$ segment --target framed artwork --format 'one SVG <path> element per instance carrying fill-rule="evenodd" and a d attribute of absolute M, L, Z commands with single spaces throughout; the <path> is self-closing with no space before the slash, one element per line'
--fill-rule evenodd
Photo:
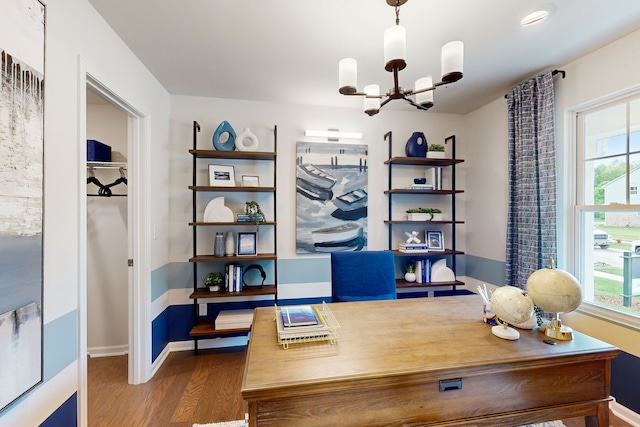
<path fill-rule="evenodd" d="M 297 156 L 296 163 L 296 253 L 324 253 L 338 251 L 354 251 L 363 250 L 367 245 L 368 172 L 367 159 L 369 146 L 362 144 L 326 143 L 297 142 L 296 146 Z"/>
<path fill-rule="evenodd" d="M 436 251 L 444 251 L 444 240 L 442 231 L 425 231 L 425 240 L 427 244 L 429 250 Z"/>
<path fill-rule="evenodd" d="M 43 381 L 42 347 L 43 327 L 42 319 L 43 289 L 42 271 L 43 229 L 43 163 L 45 20 L 45 5 L 36 0 L 0 0 L 0 123 L 0 180 L 3 184 L 0 199 L 0 261 L 0 341 L 0 412 Z"/>
<path fill-rule="evenodd" d="M 235 187 L 235 175 L 233 166 L 225 165 L 219 165 L 211 164 L 208 165 L 209 177 L 209 186 L 218 187 Z"/>
<path fill-rule="evenodd" d="M 238 232 L 237 251 L 238 256 L 257 255 L 257 232 Z"/>
<path fill-rule="evenodd" d="M 242 175 L 242 186 L 245 187 L 259 187 L 259 177 L 257 176 L 246 175 Z"/>

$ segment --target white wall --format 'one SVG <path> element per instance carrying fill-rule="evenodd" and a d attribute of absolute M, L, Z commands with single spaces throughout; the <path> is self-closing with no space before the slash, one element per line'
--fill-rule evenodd
<path fill-rule="evenodd" d="M 507 104 L 503 97 L 465 116 L 464 124 L 464 138 L 467 155 L 466 208 L 466 227 L 465 240 L 467 254 L 504 262 L 506 258 L 506 222 L 508 211 L 508 137 Z"/>
<path fill-rule="evenodd" d="M 169 95 L 109 27 L 86 0 L 52 0 L 46 2 L 45 115 L 44 130 L 45 156 L 44 261 L 44 306 L 45 338 L 44 349 L 45 383 L 0 415 L 0 426 L 37 426 L 79 389 L 83 379 L 78 369 L 78 306 L 80 259 L 79 246 L 80 196 L 86 189 L 86 183 L 81 182 L 79 169 L 84 163 L 82 147 L 85 143 L 80 132 L 81 92 L 86 89 L 78 70 L 83 67 L 95 74 L 97 78 L 148 117 L 148 136 L 154 147 L 147 160 L 153 180 L 148 183 L 151 196 L 149 222 L 160 226 L 159 239 L 152 242 L 143 242 L 151 247 L 151 269 L 166 264 L 168 256 L 167 230 L 168 220 L 168 175 Z"/>
<path fill-rule="evenodd" d="M 91 356 L 126 352 L 128 344 L 128 272 L 127 197 L 87 197 L 87 307 L 88 329 L 87 347 Z M 87 138 L 99 141 L 110 146 L 112 150 L 112 161 L 126 162 L 127 147 L 128 129 L 128 117 L 125 112 L 111 105 L 88 104 L 86 120 L 87 124 Z M 96 168 L 93 172 L 103 185 L 108 185 L 121 177 L 120 170 Z M 110 188 L 114 194 L 127 194 L 127 185 L 119 184 Z M 97 194 L 97 186 L 88 184 L 87 194 Z"/>
<path fill-rule="evenodd" d="M 376 116 L 370 117 L 356 109 L 319 107 L 194 97 L 172 96 L 171 164 L 171 261 L 184 262 L 191 256 L 191 233 L 187 225 L 191 218 L 191 193 L 187 187 L 191 181 L 191 157 L 187 150 L 192 147 L 192 121 L 197 120 L 202 127 L 199 137 L 199 149 L 213 149 L 211 138 L 220 121 L 227 120 L 238 133 L 247 126 L 259 137 L 262 151 L 265 143 L 272 150 L 272 127 L 278 125 L 278 148 L 277 152 L 278 176 L 278 259 L 292 259 L 317 255 L 295 255 L 296 193 L 296 141 L 314 141 L 304 136 L 304 129 L 324 129 L 335 128 L 346 131 L 359 131 L 364 133 L 363 143 L 369 145 L 369 197 L 368 220 L 370 249 L 383 249 L 387 247 L 387 233 L 384 221 L 387 216 L 387 199 L 383 192 L 387 187 L 387 168 L 383 163 L 388 157 L 388 145 L 383 136 L 388 130 L 393 132 L 393 156 L 404 156 L 404 148 L 407 140 L 415 130 L 424 132 L 429 143 L 443 143 L 446 137 L 461 132 L 462 123 L 461 116 L 419 112 L 408 107 L 402 110 L 384 109 Z M 458 137 L 456 157 L 464 158 L 466 141 Z M 464 188 L 464 172 L 461 169 L 458 186 Z M 343 142 L 356 143 L 360 141 L 349 140 Z"/>

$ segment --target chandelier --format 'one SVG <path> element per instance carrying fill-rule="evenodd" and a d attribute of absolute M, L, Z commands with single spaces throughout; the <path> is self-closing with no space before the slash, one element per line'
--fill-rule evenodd
<path fill-rule="evenodd" d="M 446 44 L 442 47 L 441 58 L 441 68 L 442 74 L 441 81 L 434 84 L 431 76 L 422 77 L 415 81 L 414 89 L 405 89 L 399 86 L 398 73 L 406 67 L 406 29 L 400 25 L 399 16 L 400 6 L 404 4 L 409 0 L 386 0 L 387 4 L 395 8 L 396 20 L 394 25 L 384 31 L 384 49 L 385 71 L 393 72 L 394 86 L 385 94 L 381 95 L 379 85 L 371 84 L 364 87 L 363 92 L 358 92 L 357 85 L 357 61 L 353 58 L 345 58 L 339 61 L 339 92 L 346 96 L 364 96 L 364 112 L 370 116 L 377 114 L 382 107 L 392 100 L 397 99 L 403 99 L 420 110 L 427 110 L 433 106 L 433 92 L 436 87 L 458 81 L 463 77 L 463 41 L 453 41 Z M 415 100 L 410 98 L 415 95 Z"/>

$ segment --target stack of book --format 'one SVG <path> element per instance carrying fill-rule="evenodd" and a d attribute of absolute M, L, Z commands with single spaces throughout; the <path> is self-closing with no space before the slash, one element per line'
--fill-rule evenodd
<path fill-rule="evenodd" d="M 258 222 L 264 222 L 264 217 L 260 214 L 256 214 L 255 216 L 245 213 L 239 213 L 237 214 L 236 215 L 236 222 L 250 222 L 254 223 L 256 222 L 256 218 L 258 218 Z"/>
<path fill-rule="evenodd" d="M 252 324 L 254 311 L 253 309 L 241 309 L 239 310 L 224 310 L 219 313 L 214 322 L 214 328 L 217 330 L 244 329 L 250 328 Z"/>
<path fill-rule="evenodd" d="M 324 338 L 329 336 L 330 330 L 318 309 L 310 305 L 299 305 L 297 306 L 284 306 L 279 309 L 279 315 L 277 316 L 278 326 L 278 336 L 280 340 L 291 339 L 320 338 Z"/>
<path fill-rule="evenodd" d="M 243 269 L 242 265 L 237 264 L 233 263 L 229 263 L 225 265 L 225 289 L 229 292 L 241 292 L 243 285 Z"/>
<path fill-rule="evenodd" d="M 424 253 L 429 252 L 428 244 L 424 243 L 410 243 L 412 244 L 406 243 L 400 243 L 399 246 L 399 251 L 405 253 Z"/>
<path fill-rule="evenodd" d="M 413 184 L 408 188 L 415 190 L 434 190 L 434 185 L 432 184 Z"/>

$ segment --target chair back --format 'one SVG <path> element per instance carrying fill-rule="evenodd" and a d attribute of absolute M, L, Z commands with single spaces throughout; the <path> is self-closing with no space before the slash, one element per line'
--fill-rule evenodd
<path fill-rule="evenodd" d="M 342 252 L 331 252 L 332 302 L 396 299 L 397 295 L 396 290 L 395 265 L 393 251 L 364 251 Z"/>

